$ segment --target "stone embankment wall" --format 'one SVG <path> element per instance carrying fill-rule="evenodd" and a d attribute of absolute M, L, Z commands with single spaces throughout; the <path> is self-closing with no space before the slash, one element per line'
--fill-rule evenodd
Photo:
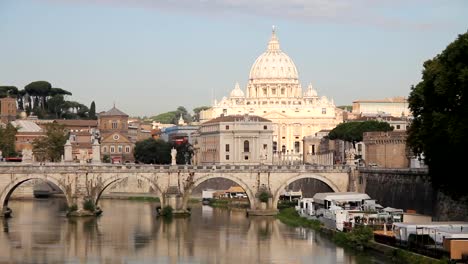
<path fill-rule="evenodd" d="M 458 201 L 454 201 L 453 199 L 448 196 L 444 194 L 439 192 L 437 196 L 436 200 L 434 204 L 434 213 L 436 220 L 441 221 L 448 221 L 452 220 L 461 221 L 468 221 L 468 195 Z"/>
<path fill-rule="evenodd" d="M 394 169 L 372 168 L 359 168 L 358 190 L 367 193 L 371 198 L 376 199 L 378 203 L 385 207 L 389 207 L 400 208 L 406 210 L 414 210 L 418 213 L 422 214 L 433 215 L 433 220 L 442 221 L 468 221 L 468 201 L 466 198 L 459 201 L 454 201 L 447 196 L 439 192 L 434 191 L 426 169 Z"/>

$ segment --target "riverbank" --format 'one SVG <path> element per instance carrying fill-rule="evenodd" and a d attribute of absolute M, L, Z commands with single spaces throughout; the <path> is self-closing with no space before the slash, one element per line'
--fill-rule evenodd
<path fill-rule="evenodd" d="M 383 255 L 389 260 L 394 263 L 413 264 L 411 263 L 432 264 L 450 263 L 450 261 L 446 259 L 435 259 L 409 251 L 402 249 L 375 242 L 373 239 L 373 234 L 371 229 L 367 227 L 360 228 L 356 228 L 351 232 L 341 232 L 327 228 L 318 220 L 304 218 L 300 216 L 294 208 L 286 208 L 279 211 L 281 212 L 275 217 L 288 226 L 310 228 L 324 234 L 328 235 L 337 245 L 354 250 L 364 250 L 373 251 Z"/>
<path fill-rule="evenodd" d="M 226 199 L 211 199 L 210 201 L 209 199 L 209 204 L 211 207 L 220 208 L 228 208 L 245 209 L 249 208 L 249 204 L 248 200 L 246 201 L 242 200 Z"/>

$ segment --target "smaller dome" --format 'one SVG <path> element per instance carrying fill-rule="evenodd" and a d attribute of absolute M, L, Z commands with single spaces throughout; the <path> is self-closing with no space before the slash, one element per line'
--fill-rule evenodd
<path fill-rule="evenodd" d="M 27 117 L 27 113 L 25 111 L 21 111 L 20 115 L 20 119 L 26 119 Z"/>
<path fill-rule="evenodd" d="M 244 93 L 240 88 L 239 84 L 237 82 L 235 85 L 235 88 L 231 91 L 230 96 L 232 98 L 244 97 Z"/>
<path fill-rule="evenodd" d="M 311 83 L 308 86 L 308 88 L 306 92 L 304 93 L 304 97 L 317 97 L 317 91 L 313 89 L 313 87 Z"/>

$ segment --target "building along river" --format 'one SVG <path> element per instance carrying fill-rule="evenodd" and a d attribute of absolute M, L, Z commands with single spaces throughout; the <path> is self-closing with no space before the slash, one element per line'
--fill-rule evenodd
<path fill-rule="evenodd" d="M 13 217 L 8 219 L 1 218 L 0 249 L 0 263 L 185 263 L 368 263 L 386 263 L 382 256 L 374 255 L 360 255 L 337 246 L 326 237 L 310 229 L 288 227 L 273 217 L 246 217 L 244 210 L 231 210 L 199 205 L 192 205 L 192 215 L 188 218 L 176 218 L 165 220 L 155 215 L 155 203 L 139 201 L 117 200 L 101 200 L 100 205 L 104 212 L 102 216 L 95 218 L 67 218 L 65 200 L 54 198 L 53 199 L 11 200 L 9 206 L 13 211 Z"/>

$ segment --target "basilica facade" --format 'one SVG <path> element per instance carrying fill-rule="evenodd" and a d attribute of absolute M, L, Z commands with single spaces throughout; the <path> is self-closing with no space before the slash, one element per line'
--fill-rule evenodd
<path fill-rule="evenodd" d="M 343 111 L 336 107 L 333 101 L 324 96 L 320 96 L 310 83 L 304 93 L 299 80 L 298 71 L 292 59 L 280 49 L 280 44 L 274 29 L 272 35 L 265 52 L 258 57 L 251 67 L 248 84 L 244 92 L 237 83 L 228 97 L 223 97 L 220 102 L 214 101 L 212 107 L 200 113 L 200 121 L 204 122 L 221 116 L 238 115 L 253 115 L 265 118 L 273 122 L 273 136 L 272 149 L 274 153 L 280 153 L 299 154 L 303 152 L 302 140 L 304 136 L 314 135 L 318 131 L 325 129 L 332 129 L 343 120 Z"/>

